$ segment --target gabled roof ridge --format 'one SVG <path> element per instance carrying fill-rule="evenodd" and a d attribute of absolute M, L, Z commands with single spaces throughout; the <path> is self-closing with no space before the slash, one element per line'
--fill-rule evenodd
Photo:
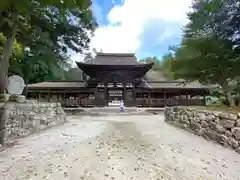
<path fill-rule="evenodd" d="M 187 81 L 171 80 L 168 80 L 164 81 L 146 81 L 149 83 L 187 83 Z M 188 82 L 188 84 L 189 84 L 189 83 Z"/>
<path fill-rule="evenodd" d="M 134 57 L 135 55 L 135 53 L 97 53 L 96 56 L 112 56 L 127 57 Z"/>
<path fill-rule="evenodd" d="M 45 82 L 86 82 L 83 80 L 48 80 L 46 81 L 42 81 Z M 42 83 L 42 82 L 41 81 L 41 83 Z"/>
<path fill-rule="evenodd" d="M 83 63 L 88 64 L 93 64 L 112 65 L 124 65 L 124 64 L 128 65 L 132 65 L 141 64 L 137 61 L 137 57 L 132 53 L 97 53 L 95 57 L 87 60 Z"/>

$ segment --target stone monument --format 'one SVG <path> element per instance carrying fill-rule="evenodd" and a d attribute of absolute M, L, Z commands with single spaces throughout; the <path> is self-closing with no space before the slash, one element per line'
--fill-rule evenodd
<path fill-rule="evenodd" d="M 8 78 L 8 83 L 7 90 L 10 95 L 10 101 L 25 102 L 25 96 L 22 95 L 22 93 L 24 89 L 25 85 L 23 78 L 17 75 L 13 75 Z"/>

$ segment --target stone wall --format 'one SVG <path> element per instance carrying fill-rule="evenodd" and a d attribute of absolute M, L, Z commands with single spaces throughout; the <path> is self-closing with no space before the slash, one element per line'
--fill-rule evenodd
<path fill-rule="evenodd" d="M 7 106 L 6 119 L 5 124 L 4 137 L 5 141 L 11 140 L 20 137 L 28 135 L 42 130 L 65 122 L 66 120 L 66 116 L 62 108 L 60 103 L 42 103 L 34 101 L 30 102 L 24 103 L 9 103 Z"/>
<path fill-rule="evenodd" d="M 201 136 L 208 140 L 211 140 L 220 144 L 225 147 L 233 149 L 240 154 L 240 114 L 236 114 L 223 112 L 215 112 L 207 110 L 201 110 L 193 108 L 185 107 L 167 107 L 165 110 L 165 121 L 176 126 L 183 128 L 192 132 L 199 136 Z"/>

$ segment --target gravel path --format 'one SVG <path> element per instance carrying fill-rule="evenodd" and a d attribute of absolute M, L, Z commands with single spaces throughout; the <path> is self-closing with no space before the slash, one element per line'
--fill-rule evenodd
<path fill-rule="evenodd" d="M 17 145 L 13 147 L 0 152 L 0 180 L 13 180 L 24 179 L 39 180 L 43 179 L 56 180 L 68 179 L 71 180 L 132 180 L 158 180 L 162 179 L 166 180 L 171 179 L 181 180 L 208 179 L 217 180 L 224 179 L 231 180 L 240 179 L 240 156 L 234 152 L 177 128 L 171 126 L 165 123 L 162 115 L 155 115 L 141 116 L 134 115 L 130 116 L 69 117 L 69 123 L 45 131 L 19 140 Z"/>

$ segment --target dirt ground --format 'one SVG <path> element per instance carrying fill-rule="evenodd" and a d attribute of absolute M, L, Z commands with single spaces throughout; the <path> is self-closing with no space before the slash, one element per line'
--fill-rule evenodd
<path fill-rule="evenodd" d="M 140 180 L 186 180 L 203 179 L 222 180 L 220 179 L 235 180 L 240 179 L 240 156 L 231 150 L 227 149 L 177 128 L 171 126 L 165 123 L 162 114 L 156 115 L 143 115 L 119 116 L 115 115 L 107 116 L 96 116 L 68 117 L 69 122 L 65 124 L 25 138 L 19 139 L 17 145 L 0 152 L 0 180 L 15 180 L 24 179 L 39 180 L 43 179 L 56 180 L 68 179 L 71 180 Z"/>

